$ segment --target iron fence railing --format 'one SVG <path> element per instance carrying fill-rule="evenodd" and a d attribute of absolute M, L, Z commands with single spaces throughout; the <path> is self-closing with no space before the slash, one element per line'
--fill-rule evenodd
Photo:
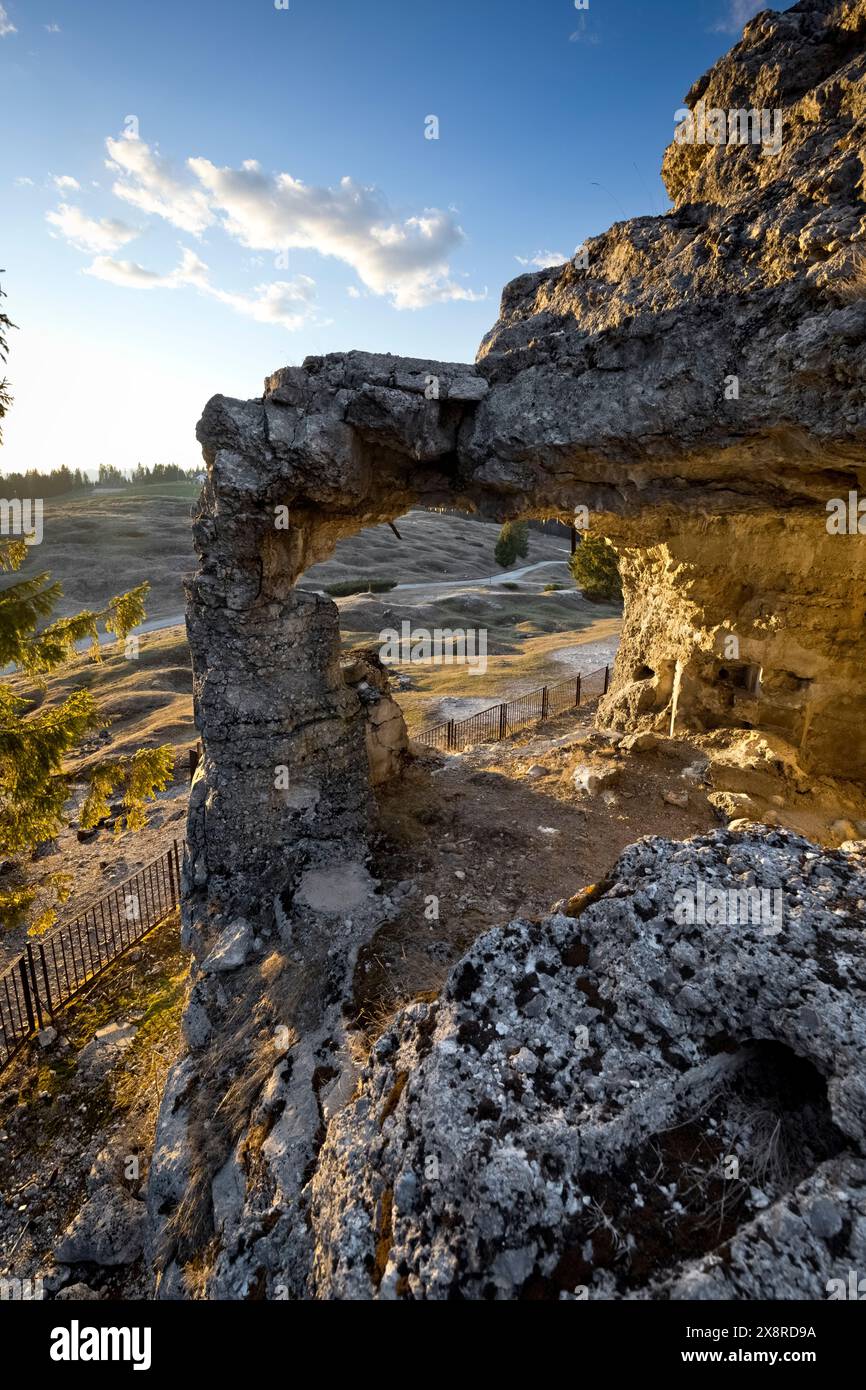
<path fill-rule="evenodd" d="M 608 693 L 611 669 L 607 666 L 590 673 L 530 692 L 511 701 L 492 706 L 463 720 L 446 721 L 413 735 L 416 741 L 443 751 L 457 752 L 476 744 L 501 740 L 534 723 L 540 722 L 580 706 L 585 699 Z"/>
<path fill-rule="evenodd" d="M 0 974 L 0 1070 L 30 1037 L 43 1028 L 69 1000 L 178 907 L 180 892 L 180 841 L 175 841 L 166 852 L 66 923 L 60 924 L 43 937 L 30 940 L 19 957 Z"/>

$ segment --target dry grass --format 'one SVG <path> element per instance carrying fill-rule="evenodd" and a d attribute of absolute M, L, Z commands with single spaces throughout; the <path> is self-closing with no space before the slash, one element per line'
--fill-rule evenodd
<path fill-rule="evenodd" d="M 848 304 L 856 302 L 866 297 L 866 254 L 858 252 L 854 256 L 852 273 L 834 287 L 834 293 L 843 303 Z"/>

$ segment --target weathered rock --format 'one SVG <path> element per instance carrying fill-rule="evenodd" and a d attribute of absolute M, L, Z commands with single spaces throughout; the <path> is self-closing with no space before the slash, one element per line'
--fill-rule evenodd
<path fill-rule="evenodd" d="M 604 790 L 609 789 L 619 780 L 620 770 L 617 766 L 605 766 L 601 767 L 581 764 L 571 773 L 571 779 L 576 790 L 587 793 L 593 796 Z"/>
<path fill-rule="evenodd" d="M 204 960 L 201 967 L 203 974 L 221 974 L 231 972 L 241 968 L 246 963 L 252 944 L 252 929 L 249 922 L 243 918 L 239 918 L 228 926 L 220 935 L 216 944 Z"/>
<path fill-rule="evenodd" d="M 620 747 L 623 752 L 647 753 L 657 750 L 660 744 L 658 737 L 649 731 L 629 735 L 620 742 Z"/>
<path fill-rule="evenodd" d="M 689 795 L 687 791 L 669 790 L 663 794 L 663 800 L 668 804 L 685 810 L 689 804 Z"/>
<path fill-rule="evenodd" d="M 365 731 L 370 783 L 375 788 L 398 777 L 404 769 L 409 753 L 409 738 L 404 716 L 401 708 L 391 696 L 388 672 L 374 648 L 359 648 L 349 653 L 343 668 L 345 682 L 358 694 L 366 720 Z"/>
<path fill-rule="evenodd" d="M 117 1187 L 104 1185 L 85 1201 L 55 1251 L 55 1259 L 62 1264 L 92 1263 L 106 1268 L 132 1264 L 142 1252 L 146 1217 L 145 1205 Z"/>
<path fill-rule="evenodd" d="M 183 933 L 195 954 L 182 1104 L 173 1077 L 165 1104 L 180 1128 L 178 1168 L 198 1175 L 194 1193 L 153 1203 L 168 1290 L 182 1289 L 181 1262 L 213 1247 L 211 1184 L 247 1135 L 243 1208 L 226 1216 L 206 1285 L 212 1297 L 239 1297 L 305 1282 L 310 1256 L 304 1196 L 322 1136 L 321 1092 L 348 1068 L 344 1014 L 359 949 L 381 922 L 382 904 L 364 877 L 372 816 L 369 764 L 402 749 L 396 719 L 373 721 L 341 667 L 338 611 L 332 602 L 293 585 L 342 538 L 418 506 L 455 508 L 498 519 L 543 516 L 573 520 L 579 507 L 619 551 L 626 604 L 623 642 L 599 718 L 617 731 L 715 735 L 714 789 L 766 797 L 770 789 L 802 794 L 817 774 L 866 782 L 866 628 L 866 548 L 862 534 L 829 534 L 827 504 L 862 487 L 866 423 L 866 300 L 850 272 L 866 241 L 863 175 L 866 0 L 803 0 L 786 14 L 761 13 L 732 53 L 695 84 L 687 105 L 780 109 L 785 136 L 779 149 L 671 145 L 664 169 L 675 207 L 667 216 L 625 221 L 587 244 L 587 269 L 574 263 L 517 279 L 504 292 L 499 319 L 472 365 L 354 352 L 315 357 L 271 376 L 260 400 L 211 399 L 198 426 L 208 471 L 193 535 L 200 565 L 187 591 L 196 716 L 205 752 L 190 792 Z M 268 950 L 227 972 L 204 976 L 200 966 L 239 916 Z M 493 1280 L 501 1293 L 534 1256 L 529 1246 L 503 1247 Z M 199 1215 L 170 1228 L 177 1204 L 195 1202 Z M 271 1050 L 281 1028 L 299 1038 L 286 1053 Z M 153 1179 L 173 1187 L 172 1162 Z M 724 738 L 739 745 L 726 763 Z"/>
<path fill-rule="evenodd" d="M 866 853 L 826 854 L 787 832 L 754 831 L 740 836 L 721 831 L 680 845 L 652 839 L 625 851 L 606 890 L 573 918 L 556 915 L 539 924 L 516 921 L 481 938 L 454 970 L 438 1004 L 413 1006 L 379 1039 L 355 1100 L 332 1121 L 313 1182 L 312 1218 L 317 1254 L 310 1291 L 317 1298 L 477 1298 L 556 1297 L 585 1285 L 593 1296 L 824 1298 L 826 1281 L 859 1266 L 866 1208 Z M 682 896 L 700 905 L 702 883 L 708 904 L 713 890 L 781 893 L 784 922 L 779 932 L 768 918 L 688 922 Z M 738 1156 L 740 1176 L 724 1184 L 719 1176 L 724 1155 Z M 720 1233 L 717 1205 L 723 1198 L 736 1220 Z M 704 1241 L 704 1258 L 689 1258 L 695 1242 Z"/>
<path fill-rule="evenodd" d="M 127 1023 L 112 1023 L 98 1030 L 91 1041 L 79 1053 L 76 1066 L 79 1073 L 91 1083 L 96 1084 L 121 1061 L 124 1055 L 133 1044 L 137 1030 L 134 1025 Z"/>

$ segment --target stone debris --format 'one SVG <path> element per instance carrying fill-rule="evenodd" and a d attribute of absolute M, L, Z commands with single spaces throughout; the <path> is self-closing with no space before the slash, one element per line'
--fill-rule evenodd
<path fill-rule="evenodd" d="M 827 1281 L 863 1264 L 866 1215 L 866 851 L 824 854 L 788 832 L 754 830 L 738 836 L 722 830 L 682 844 L 650 839 L 625 851 L 605 890 L 574 917 L 556 914 L 537 924 L 517 920 L 480 938 L 454 969 L 438 1003 L 412 1005 L 378 1041 L 355 1100 L 332 1121 L 312 1185 L 315 1263 L 308 1293 L 320 1299 L 412 1299 L 557 1297 L 586 1286 L 590 1297 L 824 1298 Z M 755 887 L 784 893 L 783 931 L 768 931 L 766 921 L 683 922 L 679 894 L 700 902 L 700 884 L 729 893 Z"/>
<path fill-rule="evenodd" d="M 105 1268 L 132 1264 L 142 1254 L 146 1219 L 145 1205 L 114 1185 L 104 1185 L 99 1187 L 83 1204 L 54 1252 L 55 1258 L 60 1264 L 73 1265 L 91 1263 Z"/>

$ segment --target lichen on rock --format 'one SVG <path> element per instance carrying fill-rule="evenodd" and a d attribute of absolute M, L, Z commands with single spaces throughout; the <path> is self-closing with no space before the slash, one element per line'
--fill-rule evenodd
<path fill-rule="evenodd" d="M 505 1299 L 567 1296 L 622 1297 L 822 1298 L 826 1283 L 862 1263 L 866 1204 L 866 852 L 826 854 L 787 832 L 753 830 L 738 835 L 720 831 L 681 845 L 650 839 L 626 851 L 605 890 L 573 917 L 559 913 L 537 923 L 518 920 L 481 937 L 453 971 L 438 1003 L 413 1005 L 379 1038 L 355 1100 L 332 1121 L 313 1181 L 312 1222 L 317 1252 L 309 1291 L 317 1298 Z M 776 931 L 769 919 L 687 923 L 677 911 L 678 894 L 742 893 L 754 885 L 784 894 L 784 926 Z M 794 1234 L 784 1260 L 768 1258 L 769 1242 L 789 1228 Z"/>

